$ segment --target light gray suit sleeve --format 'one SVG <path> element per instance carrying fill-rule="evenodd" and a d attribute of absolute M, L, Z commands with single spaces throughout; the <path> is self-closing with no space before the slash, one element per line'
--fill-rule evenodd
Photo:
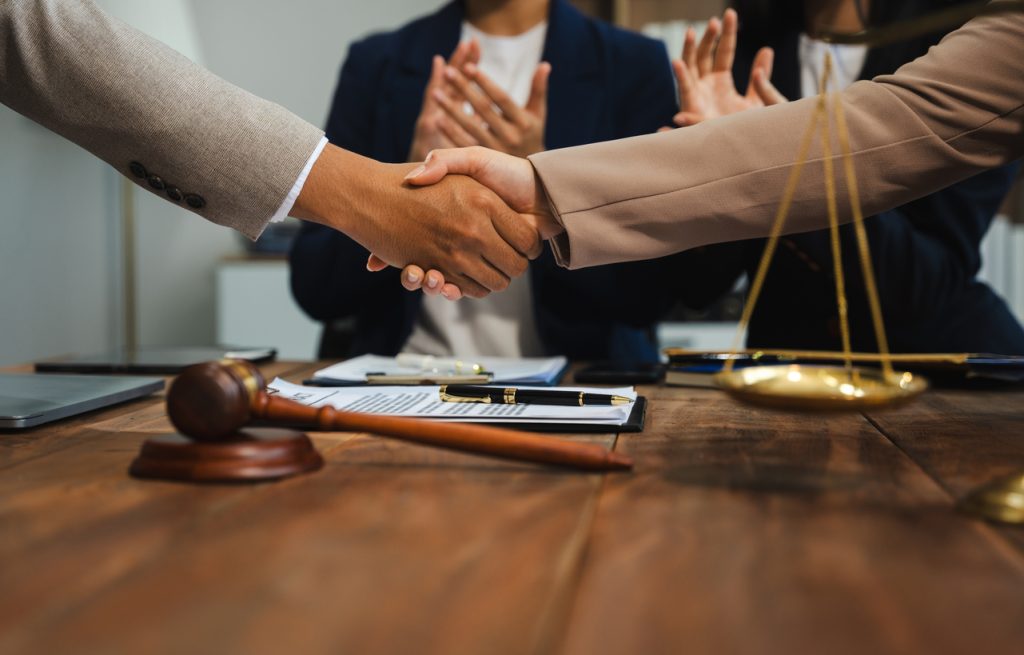
<path fill-rule="evenodd" d="M 817 99 L 808 99 L 740 113 L 664 133 L 534 154 L 530 157 L 565 232 L 552 242 L 559 262 L 571 268 L 658 257 L 707 244 L 767 235 L 796 156 L 801 137 L 814 112 Z M 979 17 L 946 37 L 926 55 L 900 68 L 896 73 L 853 85 L 841 94 L 863 206 L 867 217 L 946 187 L 979 172 L 1018 159 L 1024 151 L 1024 13 Z M 803 173 L 785 231 L 798 232 L 828 227 L 823 166 L 824 152 L 818 139 Z M 840 220 L 850 220 L 849 191 L 842 177 L 837 184 Z M 833 160 L 839 145 L 832 143 Z"/>
<path fill-rule="evenodd" d="M 90 151 L 145 188 L 216 223 L 236 229 L 251 238 L 257 237 L 288 194 L 323 134 L 320 130 L 279 106 L 248 93 L 211 74 L 172 49 L 104 13 L 90 0 L 0 0 L 0 102 Z"/>

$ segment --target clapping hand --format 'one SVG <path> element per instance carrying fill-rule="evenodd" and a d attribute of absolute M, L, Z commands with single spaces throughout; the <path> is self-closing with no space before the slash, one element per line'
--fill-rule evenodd
<path fill-rule="evenodd" d="M 712 18 L 698 46 L 693 28 L 688 29 L 685 37 L 682 59 L 673 60 L 672 65 L 678 83 L 680 110 L 673 118 L 674 124 L 680 127 L 749 109 L 786 102 L 786 98 L 770 83 L 774 53 L 771 48 L 762 48 L 756 55 L 753 63 L 750 82 L 745 93 L 741 94 L 736 88 L 732 73 L 737 41 L 738 19 L 736 12 L 730 9 L 725 12 L 722 21 Z"/>
<path fill-rule="evenodd" d="M 445 75 L 447 65 L 443 57 L 437 55 L 433 57 L 431 73 L 424 95 L 421 110 L 416 122 L 408 162 L 421 162 L 431 150 L 458 146 L 446 134 L 451 130 L 442 129 L 448 121 L 447 115 L 435 98 L 437 94 L 442 94 L 448 85 Z M 450 65 L 456 68 L 477 63 L 480 57 L 480 46 L 475 39 L 459 43 L 449 60 Z"/>
<path fill-rule="evenodd" d="M 432 100 L 445 111 L 446 119 L 440 124 L 445 136 L 457 147 L 479 145 L 523 158 L 545 149 L 543 141 L 546 119 L 548 81 L 551 69 L 550 64 L 543 62 L 539 64 L 532 79 L 530 95 L 524 107 L 518 106 L 505 91 L 481 71 L 475 62 L 469 62 L 460 68 L 453 63 L 444 72 L 448 87 L 432 89 Z M 472 114 L 465 111 L 466 102 L 472 107 Z"/>

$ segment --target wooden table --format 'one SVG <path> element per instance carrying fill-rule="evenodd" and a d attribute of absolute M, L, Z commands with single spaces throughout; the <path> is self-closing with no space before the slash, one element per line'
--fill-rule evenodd
<path fill-rule="evenodd" d="M 632 454 L 638 464 L 633 474 L 592 475 L 506 463 L 352 434 L 321 434 L 314 439 L 328 462 L 317 474 L 268 484 L 195 486 L 130 479 L 126 469 L 144 437 L 169 430 L 160 399 L 155 397 L 32 431 L 0 434 L 0 653 L 439 653 L 443 654 L 600 653 L 1024 653 L 1024 530 L 991 526 L 955 513 L 953 499 L 986 479 L 1024 467 L 1024 394 L 1013 392 L 934 392 L 904 409 L 868 415 L 799 416 L 741 407 L 713 390 L 641 388 L 651 400 L 646 431 L 638 435 L 580 437 Z M 315 367 L 275 364 L 267 372 L 298 380 Z"/>

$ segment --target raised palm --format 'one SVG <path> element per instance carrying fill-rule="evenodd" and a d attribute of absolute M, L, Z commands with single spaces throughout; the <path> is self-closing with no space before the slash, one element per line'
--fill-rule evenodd
<path fill-rule="evenodd" d="M 698 83 L 690 88 L 685 105 L 688 109 L 679 113 L 686 113 L 693 123 L 722 116 L 757 107 L 761 107 L 765 104 L 752 88 L 744 95 L 739 95 L 731 71 L 711 72 L 700 78 Z M 681 103 L 681 109 L 685 104 Z"/>
<path fill-rule="evenodd" d="M 732 72 L 737 40 L 738 18 L 734 10 L 728 9 L 721 20 L 712 18 L 698 46 L 693 28 L 687 30 L 682 57 L 672 62 L 679 89 L 680 110 L 673 119 L 676 126 L 692 125 L 710 119 L 754 108 L 787 101 L 770 83 L 774 54 L 771 48 L 762 48 L 755 57 L 752 68 L 751 80 L 745 93 L 740 93 L 736 87 Z"/>

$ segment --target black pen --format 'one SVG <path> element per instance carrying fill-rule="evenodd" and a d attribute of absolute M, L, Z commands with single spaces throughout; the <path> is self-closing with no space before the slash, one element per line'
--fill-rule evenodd
<path fill-rule="evenodd" d="M 509 404 L 535 404 L 569 406 L 602 405 L 624 405 L 633 402 L 631 398 L 618 395 L 600 394 L 577 391 L 524 389 L 452 384 L 440 386 L 440 399 L 446 402 Z"/>

